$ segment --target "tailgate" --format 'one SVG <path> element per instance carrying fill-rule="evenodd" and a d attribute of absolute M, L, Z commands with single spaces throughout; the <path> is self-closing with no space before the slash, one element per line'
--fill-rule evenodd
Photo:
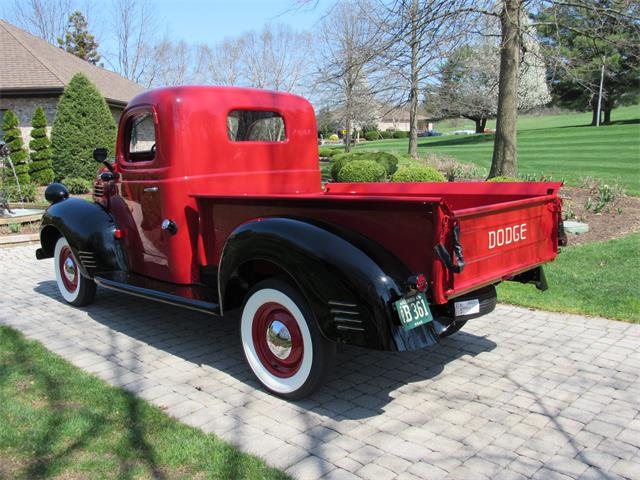
<path fill-rule="evenodd" d="M 459 242 L 462 247 L 465 266 L 462 272 L 448 275 L 449 288 L 445 289 L 447 297 L 451 298 L 487 284 L 496 282 L 554 259 L 558 251 L 558 226 L 561 208 L 560 200 L 555 193 L 547 195 L 480 207 L 454 210 L 450 224 L 459 226 Z"/>

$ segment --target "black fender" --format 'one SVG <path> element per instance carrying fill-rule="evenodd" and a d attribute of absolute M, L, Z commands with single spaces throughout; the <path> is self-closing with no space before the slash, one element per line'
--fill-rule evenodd
<path fill-rule="evenodd" d="M 40 232 L 41 248 L 37 250 L 36 257 L 40 259 L 53 257 L 56 242 L 60 236 L 64 236 L 68 242 L 76 258 L 79 262 L 81 273 L 91 279 L 97 272 L 119 271 L 127 271 L 127 263 L 125 254 L 114 234 L 117 227 L 113 218 L 100 205 L 77 198 L 69 198 L 53 204 L 45 211 L 42 220 Z"/>
<path fill-rule="evenodd" d="M 221 311 L 238 306 L 238 297 L 232 290 L 247 288 L 247 279 L 243 279 L 243 265 L 264 262 L 275 266 L 294 282 L 309 303 L 322 333 L 330 340 L 380 350 L 408 350 L 432 344 L 437 341 L 426 326 L 406 332 L 402 329 L 392 304 L 405 293 L 405 282 L 411 272 L 398 259 L 379 245 L 357 233 L 336 226 L 320 224 L 313 221 L 292 218 L 270 217 L 241 224 L 228 238 L 223 250 L 218 272 L 218 283 Z"/>

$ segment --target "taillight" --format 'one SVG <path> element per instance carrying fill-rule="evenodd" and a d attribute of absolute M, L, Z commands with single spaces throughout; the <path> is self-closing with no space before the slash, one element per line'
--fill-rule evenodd
<path fill-rule="evenodd" d="M 426 276 L 423 274 L 419 274 L 412 276 L 407 280 L 407 284 L 409 288 L 416 290 L 419 292 L 425 292 L 428 287 L 428 282 Z"/>

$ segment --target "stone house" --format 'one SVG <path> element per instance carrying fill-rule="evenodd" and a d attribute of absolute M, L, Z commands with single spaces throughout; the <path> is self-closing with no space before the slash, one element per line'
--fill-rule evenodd
<path fill-rule="evenodd" d="M 43 107 L 50 127 L 54 119 L 58 101 L 64 88 L 75 74 L 80 72 L 86 75 L 97 87 L 106 100 L 116 121 L 129 100 L 145 89 L 141 86 L 115 73 L 91 64 L 5 21 L 0 18 L 0 119 L 4 114 L 4 110 L 11 109 L 16 113 L 20 121 L 20 127 L 27 146 L 33 113 L 38 106 Z M 3 133 L 0 125 L 0 140 Z"/>

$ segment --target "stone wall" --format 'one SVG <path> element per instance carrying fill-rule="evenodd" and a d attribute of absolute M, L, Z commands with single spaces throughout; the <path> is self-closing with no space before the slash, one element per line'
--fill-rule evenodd
<path fill-rule="evenodd" d="M 39 97 L 4 97 L 0 96 L 0 115 L 4 116 L 4 111 L 8 109 L 13 110 L 19 118 L 20 124 L 20 128 L 26 146 L 30 142 L 31 121 L 36 108 L 40 106 L 44 109 L 48 124 L 48 133 L 50 133 L 57 107 L 59 96 Z M 111 106 L 110 109 L 116 123 L 117 124 L 123 109 Z M 3 134 L 1 128 L 1 116 L 0 118 L 0 140 Z"/>

